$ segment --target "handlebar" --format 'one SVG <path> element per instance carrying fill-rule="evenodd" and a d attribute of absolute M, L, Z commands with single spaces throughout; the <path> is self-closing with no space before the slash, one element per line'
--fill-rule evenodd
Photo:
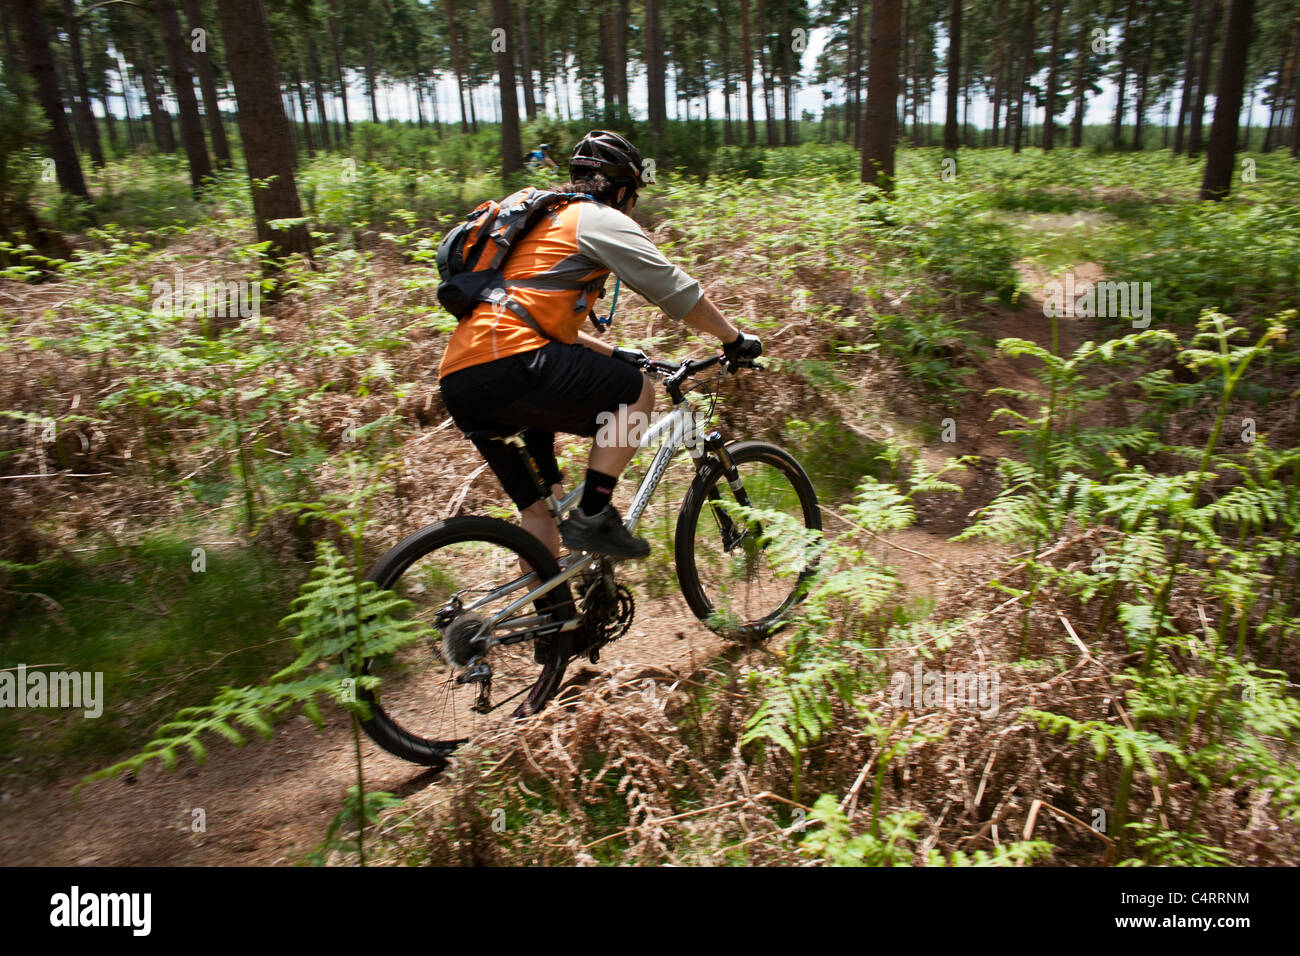
<path fill-rule="evenodd" d="M 740 367 L 762 371 L 762 367 L 752 361 L 731 363 L 727 361 L 724 352 L 705 359 L 687 359 L 679 363 L 672 363 L 654 359 L 648 359 L 639 365 L 644 369 L 665 376 L 667 385 L 678 384 L 687 378 L 721 363 L 725 364 L 730 372 L 736 372 Z"/>

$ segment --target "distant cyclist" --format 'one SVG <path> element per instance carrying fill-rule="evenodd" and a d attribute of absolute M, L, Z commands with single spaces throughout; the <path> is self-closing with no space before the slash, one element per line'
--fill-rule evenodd
<path fill-rule="evenodd" d="M 523 237 L 504 263 L 508 307 L 496 310 L 484 301 L 460 322 L 447 344 L 440 368 L 440 388 L 445 407 L 464 433 L 504 426 L 525 428 L 525 441 L 542 475 L 558 495 L 560 474 L 554 451 L 555 432 L 595 437 L 604 415 L 615 416 L 617 443 L 597 443 L 591 450 L 581 503 L 562 524 L 559 536 L 519 454 L 496 440 L 475 438 L 475 444 L 521 512 L 521 524 L 558 556 L 561 538 L 570 549 L 636 559 L 649 554 L 649 543 L 628 533 L 610 500 L 615 484 L 636 450 L 627 430 L 631 414 L 647 415 L 653 408 L 656 393 L 635 362 L 643 353 L 617 348 L 582 331 L 611 272 L 678 322 L 719 339 L 729 360 L 750 360 L 762 354 L 760 339 L 740 332 L 701 291 L 699 283 L 666 259 L 628 214 L 635 206 L 643 172 L 642 154 L 626 139 L 613 131 L 592 131 L 575 148 L 568 167 L 571 181 L 555 191 L 592 197 L 557 206 Z M 528 316 L 544 334 L 538 334 L 520 314 Z"/>
<path fill-rule="evenodd" d="M 542 143 L 537 148 L 526 156 L 526 163 L 530 169 L 547 168 L 558 171 L 558 166 L 549 155 L 550 143 Z"/>

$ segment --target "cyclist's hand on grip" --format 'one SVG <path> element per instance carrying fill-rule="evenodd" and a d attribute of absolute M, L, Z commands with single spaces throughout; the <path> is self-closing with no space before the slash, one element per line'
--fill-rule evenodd
<path fill-rule="evenodd" d="M 735 341 L 724 344 L 723 350 L 726 366 L 733 374 L 739 367 L 755 367 L 754 362 L 762 353 L 762 344 L 759 337 L 741 332 Z"/>
<path fill-rule="evenodd" d="M 648 356 L 644 351 L 637 349 L 630 349 L 617 346 L 613 348 L 612 357 L 640 367 L 644 366 L 649 360 Z"/>

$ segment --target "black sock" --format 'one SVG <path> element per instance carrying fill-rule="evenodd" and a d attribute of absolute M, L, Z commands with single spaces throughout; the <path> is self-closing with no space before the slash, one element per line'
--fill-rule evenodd
<path fill-rule="evenodd" d="M 588 468 L 580 508 L 584 515 L 592 517 L 600 513 L 609 503 L 618 478 Z"/>

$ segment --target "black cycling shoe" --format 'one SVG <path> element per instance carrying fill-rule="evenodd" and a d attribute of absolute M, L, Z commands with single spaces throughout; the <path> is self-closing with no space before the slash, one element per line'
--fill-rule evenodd
<path fill-rule="evenodd" d="M 607 505 L 600 513 L 594 516 L 586 516 L 580 508 L 574 509 L 559 528 L 563 542 L 571 551 L 585 551 L 620 558 L 644 558 L 650 554 L 650 544 L 645 540 L 633 536 L 623 525 L 618 511 L 611 505 Z"/>

